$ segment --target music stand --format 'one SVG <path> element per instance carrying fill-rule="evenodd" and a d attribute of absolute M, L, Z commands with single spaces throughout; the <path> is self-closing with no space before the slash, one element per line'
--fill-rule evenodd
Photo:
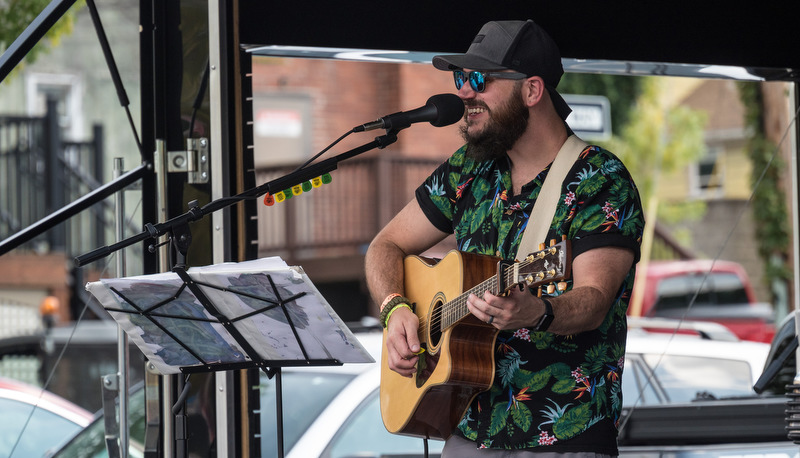
<path fill-rule="evenodd" d="M 193 373 L 259 367 L 270 376 L 277 376 L 279 456 L 283 456 L 283 433 L 280 382 L 280 368 L 291 366 L 320 366 L 375 362 L 323 297 L 300 267 L 289 266 L 277 256 L 258 260 L 183 269 L 180 265 L 171 272 L 149 275 L 101 280 L 87 284 L 86 288 L 111 315 L 161 374 Z"/>

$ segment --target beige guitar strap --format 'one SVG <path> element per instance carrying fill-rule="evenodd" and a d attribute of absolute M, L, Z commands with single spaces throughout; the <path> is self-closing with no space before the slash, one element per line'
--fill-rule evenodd
<path fill-rule="evenodd" d="M 528 224 L 523 234 L 517 253 L 517 260 L 522 259 L 529 254 L 539 250 L 539 244 L 544 242 L 553 219 L 564 179 L 580 154 L 588 145 L 575 135 L 571 135 L 561 147 L 546 177 L 530 215 Z"/>

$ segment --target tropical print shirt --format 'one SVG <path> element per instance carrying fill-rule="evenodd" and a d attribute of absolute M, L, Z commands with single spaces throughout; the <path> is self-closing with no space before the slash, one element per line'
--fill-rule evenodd
<path fill-rule="evenodd" d="M 495 350 L 495 378 L 491 389 L 477 396 L 454 433 L 476 442 L 479 448 L 523 449 L 530 448 L 550 452 L 592 452 L 617 455 L 617 426 L 622 404 L 621 377 L 623 368 L 627 327 L 625 318 L 635 271 L 633 265 L 600 328 L 575 335 L 565 336 L 525 328 L 499 333 Z M 519 195 L 513 196 L 509 157 L 479 162 L 467 157 L 463 146 L 449 160 L 438 167 L 416 191 L 416 197 L 427 218 L 442 231 L 455 234 L 459 250 L 513 259 L 537 197 L 550 166 L 523 187 Z M 610 152 L 591 145 L 582 152 L 563 182 L 560 199 L 547 239 L 561 240 L 563 235 L 570 241 L 573 258 L 590 249 L 607 246 L 624 247 L 633 251 L 638 262 L 644 219 L 637 189 L 624 164 Z M 565 290 L 554 295 L 562 294 L 572 288 L 571 278 Z"/>

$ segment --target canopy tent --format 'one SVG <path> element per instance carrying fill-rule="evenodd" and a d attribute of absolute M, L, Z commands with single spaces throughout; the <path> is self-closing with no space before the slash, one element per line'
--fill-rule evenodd
<path fill-rule="evenodd" d="M 563 57 L 580 61 L 648 62 L 666 64 L 691 64 L 744 67 L 750 72 L 768 79 L 794 80 L 800 70 L 800 53 L 795 52 L 800 46 L 791 5 L 778 2 L 694 2 L 574 1 L 566 2 L 524 1 L 480 2 L 472 0 L 457 2 L 416 1 L 400 2 L 316 2 L 312 4 L 289 2 L 240 2 L 238 11 L 240 43 L 247 45 L 286 45 L 312 47 L 353 48 L 439 52 L 463 52 L 482 24 L 490 20 L 515 19 L 533 19 L 548 31 L 559 45 Z M 653 74 L 662 71 L 668 66 L 652 66 Z"/>

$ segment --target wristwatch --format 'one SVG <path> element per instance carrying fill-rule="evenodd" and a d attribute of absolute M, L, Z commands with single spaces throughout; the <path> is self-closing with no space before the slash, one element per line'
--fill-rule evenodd
<path fill-rule="evenodd" d="M 540 298 L 544 304 L 545 308 L 545 311 L 538 323 L 534 329 L 536 331 L 546 331 L 549 327 L 554 319 L 554 314 L 553 309 L 551 304 L 548 300 L 544 298 Z"/>

